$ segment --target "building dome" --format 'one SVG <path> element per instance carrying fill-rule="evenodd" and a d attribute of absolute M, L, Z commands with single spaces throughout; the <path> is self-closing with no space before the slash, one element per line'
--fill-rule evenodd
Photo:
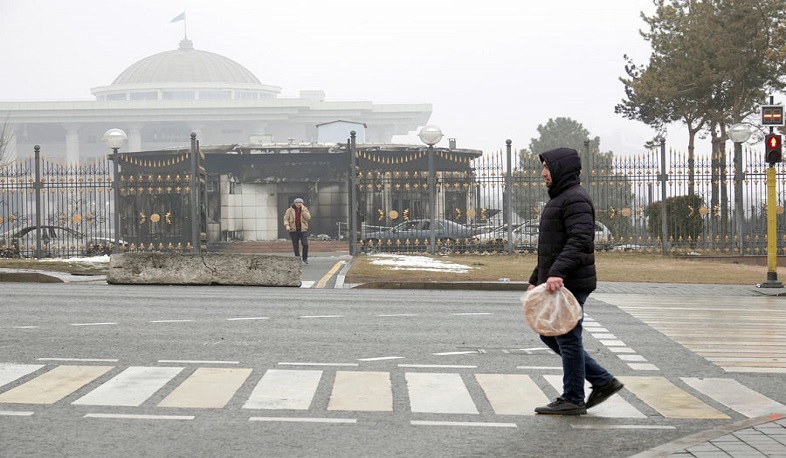
<path fill-rule="evenodd" d="M 145 58 L 131 65 L 118 76 L 110 86 L 93 88 L 92 92 L 98 100 L 136 100 L 255 99 L 276 97 L 280 92 L 280 87 L 264 85 L 245 67 L 229 58 L 213 53 L 194 49 L 192 42 L 186 38 L 181 41 L 178 50 L 161 52 Z"/>

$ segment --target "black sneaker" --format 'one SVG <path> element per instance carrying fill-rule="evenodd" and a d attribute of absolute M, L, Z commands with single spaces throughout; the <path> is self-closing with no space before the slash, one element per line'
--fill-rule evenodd
<path fill-rule="evenodd" d="M 536 408 L 535 412 L 539 414 L 562 415 L 581 415 L 587 413 L 587 408 L 584 402 L 577 404 L 575 404 L 560 397 L 546 406 Z"/>
<path fill-rule="evenodd" d="M 307 259 L 303 259 L 302 262 L 304 265 L 308 265 L 309 263 Z"/>
<path fill-rule="evenodd" d="M 593 388 L 587 400 L 586 405 L 587 409 L 594 407 L 601 403 L 619 391 L 624 387 L 624 384 L 615 378 L 613 378 L 610 382 L 600 387 Z"/>

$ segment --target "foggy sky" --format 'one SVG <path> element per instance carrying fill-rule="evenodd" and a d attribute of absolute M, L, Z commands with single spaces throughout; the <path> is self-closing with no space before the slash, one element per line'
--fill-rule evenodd
<path fill-rule="evenodd" d="M 526 148 L 548 118 L 571 117 L 601 139 L 601 149 L 625 155 L 642 153 L 642 144 L 653 136 L 652 131 L 641 123 L 626 120 L 612 112 L 625 93 L 618 78 L 624 75 L 624 54 L 630 55 L 639 63 L 647 63 L 650 47 L 638 33 L 645 26 L 639 14 L 653 12 L 652 0 L 493 0 L 485 2 L 460 2 L 453 0 L 400 0 L 393 2 L 361 0 L 216 1 L 132 0 L 0 0 L 0 100 L 49 100 L 92 99 L 90 88 L 109 85 L 128 66 L 152 54 L 176 49 L 184 34 L 184 22 L 169 22 L 185 10 L 187 35 L 197 49 L 221 54 L 247 67 L 263 83 L 282 87 L 281 97 L 294 97 L 302 90 L 324 90 L 328 101 L 367 100 L 376 103 L 432 103 L 433 111 L 430 123 L 441 127 L 446 138 L 455 137 L 460 148 L 473 148 L 491 152 L 504 148 L 506 138 L 512 140 L 514 149 Z M 666 143 L 681 150 L 687 149 L 680 130 L 672 127 Z M 415 132 L 393 138 L 396 142 L 421 144 Z"/>

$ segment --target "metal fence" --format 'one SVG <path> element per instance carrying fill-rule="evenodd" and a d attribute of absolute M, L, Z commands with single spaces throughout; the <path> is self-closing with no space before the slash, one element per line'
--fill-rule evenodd
<path fill-rule="evenodd" d="M 64 257 L 87 256 L 107 253 L 112 249 L 113 227 L 111 223 L 113 208 L 112 166 L 106 159 L 97 159 L 83 164 L 65 164 L 42 158 L 37 148 L 33 157 L 14 162 L 0 167 L 0 251 L 1 257 Z"/>
<path fill-rule="evenodd" d="M 616 157 L 596 152 L 582 151 L 582 184 L 588 189 L 595 204 L 597 221 L 596 246 L 599 250 L 690 255 L 767 255 L 766 184 L 766 164 L 760 151 L 740 150 L 718 157 L 689 155 L 661 148 L 630 157 Z M 540 175 L 542 167 L 536 156 L 514 157 L 509 148 L 468 162 L 464 170 L 435 171 L 436 219 L 455 221 L 471 228 L 474 235 L 461 239 L 438 235 L 435 249 L 431 248 L 426 234 L 421 231 L 402 236 L 403 228 L 393 229 L 403 222 L 428 218 L 427 179 L 429 171 L 382 167 L 372 170 L 369 163 L 356 174 L 360 208 L 359 220 L 366 222 L 360 231 L 360 249 L 365 251 L 486 253 L 532 251 L 537 244 L 537 234 L 532 233 L 548 195 Z M 780 163 L 775 165 L 777 197 L 777 254 L 786 254 L 786 217 L 783 210 L 786 193 L 786 172 Z M 453 246 L 445 248 L 446 240 Z"/>
<path fill-rule="evenodd" d="M 204 244 L 206 228 L 205 201 L 205 173 L 196 141 L 192 137 L 192 148 L 180 151 L 170 151 L 150 157 L 138 153 L 131 155 L 118 154 L 77 164 L 65 164 L 42 157 L 38 146 L 33 156 L 0 166 L 0 256 L 8 258 L 29 257 L 60 257 L 64 258 L 103 255 L 121 251 L 198 252 Z"/>

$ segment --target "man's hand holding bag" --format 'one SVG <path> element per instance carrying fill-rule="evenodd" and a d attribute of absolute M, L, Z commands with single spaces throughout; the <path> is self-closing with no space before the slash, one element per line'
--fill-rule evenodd
<path fill-rule="evenodd" d="M 575 327 L 582 315 L 582 309 L 570 291 L 562 287 L 552 293 L 546 289 L 546 284 L 542 284 L 526 292 L 522 297 L 524 313 L 527 323 L 537 333 L 544 336 L 556 336 L 566 334 Z"/>

